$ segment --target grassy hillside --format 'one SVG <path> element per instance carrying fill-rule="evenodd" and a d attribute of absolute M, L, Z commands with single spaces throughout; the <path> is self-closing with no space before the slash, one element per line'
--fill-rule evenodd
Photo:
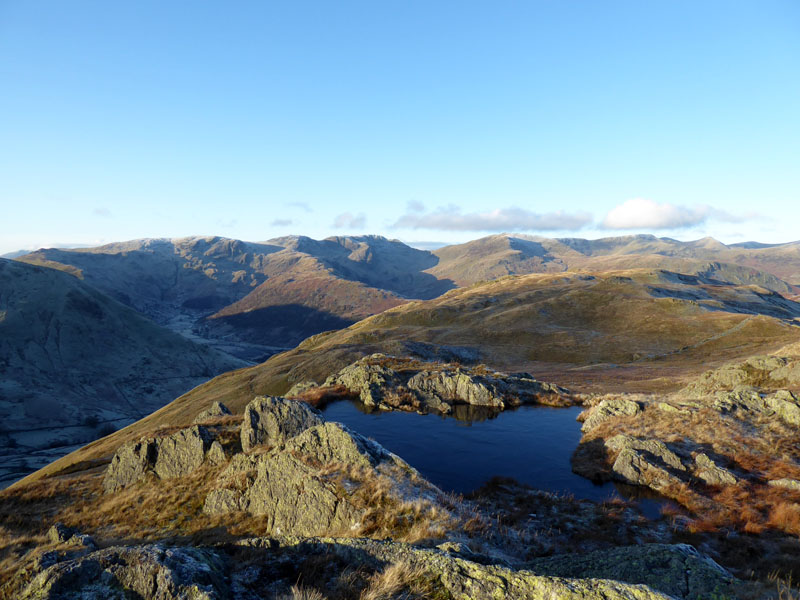
<path fill-rule="evenodd" d="M 319 382 L 361 356 L 375 352 L 478 363 L 505 370 L 526 370 L 539 377 L 579 391 L 673 391 L 701 372 L 730 360 L 772 351 L 799 340 L 800 305 L 761 287 L 722 284 L 665 271 L 633 270 L 607 274 L 541 274 L 513 277 L 450 292 L 435 300 L 410 302 L 364 320 L 345 329 L 313 336 L 291 351 L 277 355 L 260 365 L 224 374 L 200 386 L 145 419 L 54 464 L 38 474 L 56 472 L 78 462 L 96 460 L 107 455 L 123 441 L 160 425 L 186 425 L 201 409 L 216 399 L 238 412 L 257 394 L 284 394 L 293 383 L 310 379 Z"/>

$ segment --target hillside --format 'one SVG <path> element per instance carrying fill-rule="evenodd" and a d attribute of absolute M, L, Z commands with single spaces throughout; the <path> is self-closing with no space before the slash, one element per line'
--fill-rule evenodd
<path fill-rule="evenodd" d="M 56 270 L 0 259 L 0 363 L 3 377 L 0 381 L 0 452 L 2 456 L 0 483 L 6 483 L 107 432 L 141 418 L 186 391 L 219 373 L 244 366 L 244 362 L 192 342 L 155 324 L 75 278 Z"/>
<path fill-rule="evenodd" d="M 798 340 L 800 305 L 764 288 L 734 285 L 663 271 L 633 270 L 608 274 L 537 274 L 513 277 L 450 292 L 436 299 L 406 303 L 341 330 L 312 336 L 295 349 L 270 358 L 266 363 L 218 376 L 127 429 L 87 447 L 39 473 L 56 472 L 77 461 L 94 460 L 108 455 L 109 449 L 151 427 L 188 423 L 201 408 L 218 399 L 238 413 L 256 394 L 284 394 L 295 383 L 311 380 L 319 383 L 362 356 L 376 352 L 432 360 L 458 361 L 467 364 L 483 364 L 506 371 L 525 371 L 579 392 L 646 391 L 674 391 L 706 369 L 758 353 L 766 353 Z"/>
<path fill-rule="evenodd" d="M 378 236 L 335 238 L 318 241 L 302 236 L 293 236 L 262 243 L 253 243 L 216 237 L 169 239 L 147 239 L 72 250 L 43 249 L 19 258 L 23 261 L 66 270 L 159 323 L 190 338 L 248 360 L 259 361 L 281 349 L 291 348 L 308 335 L 349 325 L 359 319 L 403 302 L 403 298 L 433 298 L 453 286 L 421 271 L 436 263 L 433 255 Z"/>
<path fill-rule="evenodd" d="M 411 299 L 432 299 L 451 289 L 510 275 L 580 271 L 592 273 L 638 268 L 663 269 L 741 285 L 756 285 L 792 298 L 800 294 L 800 266 L 800 244 L 767 245 L 751 244 L 727 246 L 709 238 L 689 243 L 643 235 L 594 240 L 545 238 L 503 234 L 445 247 L 432 252 L 413 249 L 399 241 L 376 236 L 338 237 L 316 240 L 303 236 L 289 236 L 258 244 L 217 237 L 141 240 L 70 250 L 43 249 L 19 258 L 23 261 L 62 269 L 75 275 L 160 324 L 197 341 L 257 363 L 277 352 L 291 348 L 310 335 L 346 326 Z"/>

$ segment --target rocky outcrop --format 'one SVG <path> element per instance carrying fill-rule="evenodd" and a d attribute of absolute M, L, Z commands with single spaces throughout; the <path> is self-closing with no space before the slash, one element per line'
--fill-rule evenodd
<path fill-rule="evenodd" d="M 671 545 L 663 544 L 649 544 L 637 546 L 614 548 L 582 554 L 561 555 L 533 560 L 527 568 L 539 574 L 563 577 L 599 578 L 646 585 L 677 598 L 698 600 L 708 598 L 726 598 L 733 591 L 736 581 L 730 573 L 710 558 L 699 553 L 694 547 L 684 544 Z"/>
<path fill-rule="evenodd" d="M 747 387 L 739 387 L 731 391 L 716 393 L 713 397 L 713 408 L 724 413 L 731 413 L 738 417 L 748 419 L 755 417 L 776 418 L 791 426 L 800 427 L 800 401 L 796 395 L 786 390 L 780 390 L 770 395 L 762 395 L 755 388 Z"/>
<path fill-rule="evenodd" d="M 202 426 L 196 425 L 164 437 L 151 437 L 125 444 L 117 450 L 104 476 L 103 486 L 106 493 L 114 492 L 146 477 L 149 473 L 153 473 L 158 479 L 166 479 L 188 475 L 204 463 L 206 452 L 210 449 L 213 440 L 209 430 Z"/>
<path fill-rule="evenodd" d="M 222 403 L 218 401 L 214 401 L 210 407 L 210 408 L 198 414 L 194 421 L 195 424 L 202 423 L 222 417 L 231 415 L 230 410 Z"/>
<path fill-rule="evenodd" d="M 420 494 L 430 493 L 434 488 L 424 480 L 412 481 L 416 472 L 400 459 L 377 444 L 337 423 L 325 422 L 317 411 L 300 402 L 279 398 L 259 397 L 247 406 L 241 435 L 244 449 L 249 452 L 236 454 L 219 477 L 215 488 L 206 497 L 203 511 L 208 514 L 221 514 L 238 511 L 265 517 L 266 528 L 275 534 L 320 535 L 336 531 L 347 532 L 358 528 L 362 516 L 370 507 L 356 501 L 353 492 L 363 485 L 374 483 L 381 477 L 390 477 L 391 494 L 399 498 L 407 490 Z"/>
<path fill-rule="evenodd" d="M 376 354 L 357 361 L 326 380 L 325 386 L 342 385 L 356 395 L 365 405 L 389 410 L 393 409 L 450 414 L 457 405 L 467 405 L 493 408 L 499 410 L 525 403 L 539 402 L 565 404 L 570 394 L 567 390 L 556 385 L 538 381 L 527 373 L 505 374 L 485 368 L 465 369 L 444 364 L 436 366 L 415 364 L 414 361 Z"/>
<path fill-rule="evenodd" d="M 621 434 L 606 440 L 598 438 L 580 444 L 572 456 L 572 470 L 578 474 L 596 481 L 612 479 L 629 484 L 648 487 L 656 491 L 662 491 L 687 479 L 689 474 L 680 456 L 662 441 L 653 439 L 641 439 Z"/>
<path fill-rule="evenodd" d="M 733 485 L 738 482 L 738 478 L 730 471 L 717 465 L 710 457 L 704 453 L 698 453 L 695 458 L 696 467 L 695 471 L 695 475 L 709 485 L 719 486 L 724 485 Z"/>
<path fill-rule="evenodd" d="M 379 406 L 382 402 L 387 391 L 399 387 L 404 383 L 403 379 L 397 371 L 382 364 L 388 358 L 380 354 L 375 354 L 345 367 L 335 375 L 328 377 L 324 384 L 325 386 L 342 385 L 359 396 L 361 402 L 368 406 Z"/>
<path fill-rule="evenodd" d="M 244 413 L 244 420 L 241 431 L 241 441 L 242 449 L 246 452 L 259 445 L 277 445 L 311 427 L 321 424 L 323 421 L 318 412 L 307 404 L 279 397 L 263 396 L 256 398 L 246 406 Z"/>
<path fill-rule="evenodd" d="M 758 388 L 765 391 L 800 385 L 800 360 L 796 357 L 760 356 L 754 356 L 742 362 L 729 364 L 705 373 L 681 391 L 681 394 L 687 397 L 702 397 L 714 394 L 719 391 L 728 391 L 743 387 Z"/>
<path fill-rule="evenodd" d="M 151 600 L 215 600 L 229 597 L 225 577 L 224 560 L 219 553 L 212 550 L 188 547 L 167 547 L 159 545 L 148 545 L 137 547 L 113 547 L 66 560 L 55 562 L 36 575 L 18 596 L 20 600 L 82 598 L 117 600 L 136 598 Z"/>
<path fill-rule="evenodd" d="M 621 397 L 614 397 L 603 400 L 597 405 L 589 410 L 584 420 L 581 430 L 587 432 L 602 423 L 614 418 L 622 416 L 632 416 L 637 414 L 641 411 L 641 407 L 637 402 Z"/>
<path fill-rule="evenodd" d="M 405 544 L 364 539 L 283 537 L 245 539 L 230 547 L 173 547 L 159 544 L 114 547 L 44 565 L 18 596 L 22 599 L 100 598 L 119 599 L 134 597 L 150 600 L 213 600 L 233 597 L 257 600 L 284 597 L 298 581 L 323 588 L 333 578 L 342 590 L 343 579 L 337 579 L 338 568 L 332 569 L 322 581 L 314 581 L 314 567 L 319 578 L 319 560 L 324 557 L 326 564 L 351 566 L 367 575 L 385 570 L 389 565 L 407 565 L 427 587 L 427 596 L 469 600 L 479 598 L 593 600 L 657 600 L 726 597 L 736 582 L 726 571 L 688 546 L 653 545 L 619 549 L 602 555 L 569 555 L 537 560 L 529 570 L 518 570 L 471 561 L 437 549 L 425 549 Z M 236 560 L 246 552 L 249 560 Z"/>
<path fill-rule="evenodd" d="M 265 454 L 237 455 L 219 477 L 218 488 L 209 493 L 205 501 L 204 510 L 207 514 L 221 514 L 236 511 L 267 517 L 267 528 L 276 534 L 318 535 L 334 531 L 350 531 L 358 527 L 361 517 L 368 507 L 355 502 L 350 493 L 366 480 L 375 480 L 382 475 L 391 476 L 397 487 L 420 490 L 433 488 L 426 482 L 411 483 L 410 476 L 415 472 L 402 461 L 375 443 L 336 423 L 325 422 L 305 430 L 282 445 Z M 245 485 L 237 487 L 231 483 L 246 480 Z M 351 474 L 355 468 L 356 480 Z"/>
<path fill-rule="evenodd" d="M 777 487 L 800 492 L 800 480 L 786 478 L 781 479 L 773 480 L 768 481 L 768 485 L 773 487 Z"/>
<path fill-rule="evenodd" d="M 74 528 L 66 526 L 59 522 L 50 527 L 47 533 L 47 539 L 50 544 L 65 544 L 71 546 L 93 550 L 97 549 L 97 544 L 91 536 L 81 533 Z"/>

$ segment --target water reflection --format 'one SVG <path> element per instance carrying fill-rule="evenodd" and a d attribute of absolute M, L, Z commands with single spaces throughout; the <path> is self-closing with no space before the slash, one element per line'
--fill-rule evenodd
<path fill-rule="evenodd" d="M 557 408 L 541 406 L 526 406 L 500 412 L 485 407 L 459 406 L 448 416 L 370 410 L 359 403 L 340 400 L 329 405 L 323 410 L 327 419 L 342 422 L 361 434 L 374 439 L 418 469 L 421 474 L 443 489 L 465 494 L 479 487 L 494 476 L 509 477 L 535 488 L 597 501 L 618 497 L 636 499 L 647 516 L 656 518 L 664 500 L 644 496 L 642 488 L 616 485 L 612 483 L 596 484 L 572 472 L 570 458 L 581 437 L 580 426 L 576 419 L 582 407 Z"/>

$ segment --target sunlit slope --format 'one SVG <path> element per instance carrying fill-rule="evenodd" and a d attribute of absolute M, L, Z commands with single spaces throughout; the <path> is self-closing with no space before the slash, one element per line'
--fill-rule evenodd
<path fill-rule="evenodd" d="M 701 274 L 731 283 L 760 285 L 781 293 L 797 293 L 792 284 L 800 285 L 800 243 L 774 245 L 750 244 L 728 246 L 710 238 L 687 242 L 647 235 L 624 236 L 589 240 L 577 238 L 556 239 L 515 234 L 499 234 L 461 244 L 445 247 L 434 251 L 440 262 L 427 271 L 441 278 L 448 278 L 462 286 L 507 275 L 581 270 L 596 272 L 634 268 L 665 269 L 685 273 Z"/>
<path fill-rule="evenodd" d="M 693 376 L 729 360 L 772 351 L 800 340 L 800 330 L 795 321 L 800 315 L 800 305 L 761 287 L 714 284 L 698 278 L 661 271 L 633 270 L 607 274 L 538 274 L 504 279 L 450 292 L 434 300 L 408 303 L 362 321 L 345 329 L 316 335 L 293 350 L 277 355 L 260 365 L 220 375 L 134 425 L 47 468 L 49 473 L 76 462 L 101 458 L 123 441 L 159 425 L 185 425 L 211 401 L 220 400 L 237 412 L 256 394 L 284 394 L 293 383 L 310 379 L 322 383 L 326 377 L 364 354 L 379 352 L 453 361 L 482 362 L 499 369 L 523 370 L 578 390 L 647 389 L 677 389 Z"/>

